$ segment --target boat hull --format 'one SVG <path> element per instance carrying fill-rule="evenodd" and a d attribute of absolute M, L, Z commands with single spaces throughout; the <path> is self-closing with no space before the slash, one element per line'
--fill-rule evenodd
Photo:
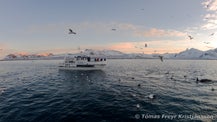
<path fill-rule="evenodd" d="M 103 70 L 104 68 L 104 66 L 102 67 L 103 66 L 99 67 L 61 67 L 60 65 L 59 69 L 62 70 L 89 70 L 87 71 L 92 70 Z"/>

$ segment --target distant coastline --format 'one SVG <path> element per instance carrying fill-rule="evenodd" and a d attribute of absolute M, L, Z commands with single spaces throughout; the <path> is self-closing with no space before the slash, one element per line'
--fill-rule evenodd
<path fill-rule="evenodd" d="M 189 49 L 187 49 L 184 51 L 178 53 L 174 53 L 156 54 L 145 54 L 137 53 L 127 54 L 119 51 L 113 50 L 99 50 L 87 49 L 82 52 L 82 54 L 87 55 L 103 56 L 108 58 L 109 59 L 157 59 L 160 57 L 158 56 L 163 56 L 164 59 L 185 60 L 217 60 L 217 48 L 212 50 L 204 51 L 203 51 L 193 48 Z M 46 55 L 32 54 L 28 55 L 14 54 L 10 54 L 6 56 L 2 59 L 0 61 L 8 61 L 27 60 L 63 60 L 66 54 L 59 54 L 47 53 Z M 73 55 L 78 55 L 76 54 L 70 54 Z"/>

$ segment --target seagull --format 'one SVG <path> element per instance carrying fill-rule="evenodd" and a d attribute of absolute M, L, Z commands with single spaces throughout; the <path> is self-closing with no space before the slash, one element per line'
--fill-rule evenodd
<path fill-rule="evenodd" d="M 189 39 L 192 40 L 194 38 L 192 36 L 188 35 Z"/>
<path fill-rule="evenodd" d="M 147 97 L 152 100 L 156 98 L 156 95 L 152 94 L 151 94 Z"/>
<path fill-rule="evenodd" d="M 135 106 L 138 108 L 140 108 L 140 105 L 138 104 Z"/>
<path fill-rule="evenodd" d="M 212 34 L 209 35 L 212 36 L 216 33 L 212 33 Z"/>
<path fill-rule="evenodd" d="M 72 29 L 69 29 L 69 34 L 76 34 L 75 31 L 74 33 Z"/>
<path fill-rule="evenodd" d="M 113 28 L 112 31 L 116 31 L 117 30 Z"/>
<path fill-rule="evenodd" d="M 163 56 L 161 56 L 159 55 L 160 60 L 163 62 Z"/>
<path fill-rule="evenodd" d="M 134 97 L 136 97 L 136 94 L 130 94 Z"/>
<path fill-rule="evenodd" d="M 204 42 L 205 44 L 209 44 L 211 42 Z"/>

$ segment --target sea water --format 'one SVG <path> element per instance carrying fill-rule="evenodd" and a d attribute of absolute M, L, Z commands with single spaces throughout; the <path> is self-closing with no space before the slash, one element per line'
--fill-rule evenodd
<path fill-rule="evenodd" d="M 111 122 L 115 121 L 119 122 L 134 121 L 160 121 L 165 122 L 170 121 L 174 122 L 183 121 L 213 122 L 217 120 L 217 60 L 164 60 L 164 61 L 148 59 L 109 59 L 106 67 L 101 71 L 67 71 L 58 69 L 59 60 L 0 61 L 0 122 L 21 122 L 34 121 L 38 122 L 71 121 L 90 121 Z M 196 81 L 197 77 L 199 79 L 209 79 L 213 82 L 205 83 L 201 83 Z M 155 95 L 155 99 L 151 99 L 147 96 L 151 94 Z"/>

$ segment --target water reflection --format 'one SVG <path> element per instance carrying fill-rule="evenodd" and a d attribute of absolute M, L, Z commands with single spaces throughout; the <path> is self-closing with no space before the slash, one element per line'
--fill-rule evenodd
<path fill-rule="evenodd" d="M 78 92 L 90 92 L 92 88 L 93 89 L 97 87 L 105 81 L 105 79 L 106 75 L 104 71 L 99 70 L 89 71 L 77 71 L 63 70 L 59 70 L 60 78 L 61 76 L 63 80 L 62 80 L 68 89 L 68 90 L 72 90 Z"/>
<path fill-rule="evenodd" d="M 59 70 L 59 72 L 61 75 L 61 76 L 65 78 L 69 81 L 78 81 L 76 80 L 83 81 L 93 81 L 97 80 L 97 81 L 101 79 L 102 81 L 103 77 L 104 79 L 106 75 L 104 71 L 100 70 L 86 71 L 79 71 L 73 70 L 75 71 L 65 70 Z"/>

